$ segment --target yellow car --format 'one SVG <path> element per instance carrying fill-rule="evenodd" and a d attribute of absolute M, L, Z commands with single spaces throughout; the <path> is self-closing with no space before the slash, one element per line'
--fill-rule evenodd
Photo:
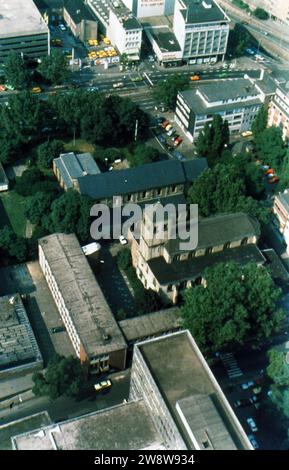
<path fill-rule="evenodd" d="M 31 90 L 32 93 L 37 94 L 42 92 L 42 89 L 39 87 L 33 87 Z"/>
<path fill-rule="evenodd" d="M 111 41 L 107 38 L 105 37 L 103 40 L 104 44 L 109 45 L 111 44 Z"/>
<path fill-rule="evenodd" d="M 111 381 L 109 379 L 104 381 L 103 381 L 94 385 L 94 389 L 98 392 L 102 391 L 103 390 L 111 387 L 112 385 Z"/>

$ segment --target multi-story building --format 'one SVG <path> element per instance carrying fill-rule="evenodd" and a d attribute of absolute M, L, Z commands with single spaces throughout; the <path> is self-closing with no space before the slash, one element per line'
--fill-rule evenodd
<path fill-rule="evenodd" d="M 8 296 L 0 297 L 0 378 L 9 377 L 14 374 L 25 373 L 29 373 L 43 368 L 43 360 L 32 329 L 23 303 L 19 294 L 15 294 Z"/>
<path fill-rule="evenodd" d="M 262 90 L 258 89 L 253 81 L 248 78 L 238 78 L 233 80 L 221 82 L 201 84 L 189 90 L 182 91 L 178 93 L 175 115 L 175 119 L 189 139 L 193 142 L 204 128 L 205 124 L 211 122 L 215 114 L 219 115 L 228 122 L 231 133 L 238 133 L 249 130 L 258 112 L 265 100 L 265 96 Z"/>
<path fill-rule="evenodd" d="M 4 62 L 11 51 L 16 52 L 28 58 L 37 59 L 42 57 L 50 53 L 50 40 L 49 29 L 35 5 L 33 0 L 2 0 L 0 3 L 0 62 Z"/>
<path fill-rule="evenodd" d="M 82 0 L 68 0 L 64 6 L 63 13 L 63 17 L 70 29 L 74 36 L 84 42 L 90 39 L 97 39 L 97 22 L 95 17 L 92 13 L 90 9 L 84 4 Z"/>
<path fill-rule="evenodd" d="M 252 450 L 252 445 L 193 338 L 187 330 L 138 343 L 134 347 L 129 398 L 126 403 L 63 422 L 48 426 L 13 437 L 12 444 L 14 450 L 83 450 L 87 449 L 104 450 L 180 450 Z"/>
<path fill-rule="evenodd" d="M 126 355 L 127 345 L 88 263 L 87 259 L 80 246 L 75 235 L 55 234 L 39 239 L 39 262 L 44 275 L 77 356 L 83 362 L 88 362 L 92 373 L 107 371 L 111 368 L 122 370 L 126 365 Z"/>
<path fill-rule="evenodd" d="M 275 95 L 271 101 L 269 105 L 268 114 L 268 126 L 274 126 L 278 127 L 282 129 L 282 135 L 284 140 L 289 138 L 289 92 L 283 85 L 278 85 Z"/>
<path fill-rule="evenodd" d="M 143 212 L 143 218 L 129 234 L 131 245 L 133 263 L 137 274 L 145 288 L 155 290 L 167 302 L 177 303 L 180 291 L 203 282 L 203 271 L 208 267 L 220 262 L 235 261 L 241 264 L 245 264 L 250 261 L 262 264 L 266 260 L 256 245 L 260 234 L 259 224 L 257 220 L 243 213 L 220 215 L 198 220 L 198 226 L 191 225 L 193 230 L 197 230 L 198 235 L 195 248 L 181 246 L 181 239 L 177 232 L 172 232 L 173 227 L 168 213 L 165 225 L 163 220 L 157 221 L 154 208 Z M 171 238 L 171 233 L 176 233 L 175 239 Z M 179 227 L 182 222 L 178 221 Z"/>
<path fill-rule="evenodd" d="M 128 60 L 135 61 L 139 60 L 140 56 L 142 37 L 142 27 L 140 23 L 129 9 L 125 5 L 121 0 L 114 1 L 106 0 L 86 0 L 86 3 L 97 18 L 99 22 L 99 30 L 109 38 L 112 44 L 119 50 L 120 54 L 127 54 Z"/>
<path fill-rule="evenodd" d="M 273 212 L 277 219 L 279 227 L 278 227 L 280 232 L 283 236 L 287 246 L 287 251 L 289 251 L 289 191 L 287 188 L 283 193 L 279 193 L 274 197 Z"/>
<path fill-rule="evenodd" d="M 182 50 L 184 60 L 190 63 L 214 63 L 218 60 L 224 60 L 229 34 L 229 24 L 230 20 L 226 14 L 214 0 L 175 0 L 175 5 L 173 25 L 173 31 Z"/>
<path fill-rule="evenodd" d="M 128 7 L 137 18 L 144 18 L 156 16 L 168 16 L 173 14 L 174 8 L 175 0 L 123 0 L 125 5 Z"/>

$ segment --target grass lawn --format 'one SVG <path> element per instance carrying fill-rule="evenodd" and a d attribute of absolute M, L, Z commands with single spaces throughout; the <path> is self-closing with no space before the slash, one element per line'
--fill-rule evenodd
<path fill-rule="evenodd" d="M 50 424 L 48 417 L 43 413 L 39 414 L 31 417 L 25 418 L 21 421 L 9 423 L 0 427 L 0 450 L 12 450 L 11 441 L 11 437 L 20 434 L 36 429 L 44 425 Z"/>
<path fill-rule="evenodd" d="M 80 139 L 76 139 L 75 143 L 75 147 L 73 140 L 68 142 L 64 145 L 66 153 L 67 152 L 73 152 L 82 153 L 89 152 L 93 153 L 95 149 L 94 145 L 84 140 Z"/>
<path fill-rule="evenodd" d="M 19 195 L 13 190 L 0 194 L 0 225 L 1 229 L 4 225 L 11 223 L 10 224 L 17 235 L 21 236 L 25 236 L 26 228 L 26 223 L 27 221 L 24 215 L 24 208 L 25 198 Z"/>

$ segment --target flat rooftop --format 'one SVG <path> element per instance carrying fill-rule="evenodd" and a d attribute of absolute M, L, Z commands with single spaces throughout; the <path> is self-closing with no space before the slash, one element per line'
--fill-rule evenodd
<path fill-rule="evenodd" d="M 157 44 L 161 52 L 176 52 L 181 51 L 181 48 L 176 37 L 172 31 L 168 28 L 164 27 L 163 28 L 155 27 L 157 28 L 152 28 L 148 30 L 149 34 L 150 34 Z"/>
<path fill-rule="evenodd" d="M 289 189 L 286 189 L 283 193 L 278 193 L 275 197 L 276 199 L 280 199 L 279 200 L 286 210 L 289 212 Z"/>
<path fill-rule="evenodd" d="M 203 449 L 201 437 L 209 436 L 209 444 L 208 449 L 252 449 L 245 433 L 195 342 L 188 331 L 177 333 L 140 343 L 135 346 L 140 352 L 176 424 L 190 449 L 196 448 L 193 442 Z M 222 439 L 218 434 L 221 428 Z M 190 407 L 186 406 L 189 401 Z"/>
<path fill-rule="evenodd" d="M 120 321 L 119 325 L 127 341 L 136 341 L 148 337 L 156 336 L 180 328 L 181 324 L 180 311 L 178 307 L 171 307 L 171 308 L 136 317 Z"/>
<path fill-rule="evenodd" d="M 0 297 L 0 373 L 5 370 L 23 365 L 42 361 L 42 357 L 39 349 L 32 329 L 29 322 L 26 312 L 19 294 L 13 294 L 15 295 Z"/>
<path fill-rule="evenodd" d="M 161 439 L 154 426 L 144 402 L 140 400 L 136 402 L 131 402 L 78 418 L 41 429 L 36 431 L 12 437 L 13 446 L 18 450 L 131 450 L 143 450 L 147 448 L 165 448 L 162 444 Z"/>
<path fill-rule="evenodd" d="M 46 237 L 39 240 L 39 244 L 43 251 L 46 259 L 60 291 L 67 309 L 78 333 L 81 342 L 86 351 L 89 356 L 99 355 L 126 348 L 126 343 L 101 290 L 77 239 L 74 234 L 55 234 Z"/>
<path fill-rule="evenodd" d="M 141 25 L 137 18 L 134 17 L 134 16 L 121 0 L 89 0 L 89 4 L 97 16 L 101 17 L 107 25 L 109 22 L 109 14 L 111 9 L 121 22 L 122 22 L 124 29 L 130 30 L 131 29 L 141 29 Z"/>
<path fill-rule="evenodd" d="M 0 38 L 24 36 L 28 35 L 48 33 L 48 28 L 41 15 L 34 3 L 33 0 L 1 0 L 0 5 Z"/>
<path fill-rule="evenodd" d="M 229 19 L 220 7 L 214 1 L 210 0 L 182 0 L 185 8 L 180 10 L 185 20 L 186 24 L 202 23 L 213 22 L 229 21 Z"/>
<path fill-rule="evenodd" d="M 252 94 L 252 86 L 249 82 L 250 91 L 246 90 L 243 88 L 239 89 L 239 85 L 243 86 L 244 82 L 238 83 L 239 79 L 220 80 L 216 83 L 206 84 L 208 83 L 199 84 L 195 87 L 189 90 L 186 90 L 179 92 L 189 107 L 197 114 L 204 114 L 209 111 L 210 114 L 225 109 L 226 111 L 233 110 L 241 106 L 250 106 L 258 104 L 262 105 L 260 94 L 256 92 Z M 231 103 L 223 103 L 213 104 L 221 101 L 238 98 L 239 101 L 234 101 Z M 248 97 L 252 95 L 252 99 Z M 206 100 L 209 104 L 207 106 Z"/>

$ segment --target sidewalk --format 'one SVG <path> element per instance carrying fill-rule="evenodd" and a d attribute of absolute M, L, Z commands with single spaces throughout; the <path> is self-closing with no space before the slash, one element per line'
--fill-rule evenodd
<path fill-rule="evenodd" d="M 12 378 L 11 377 L 6 379 L 0 380 L 0 401 L 4 400 L 8 397 L 12 397 L 15 395 L 23 393 L 32 388 L 34 384 L 32 380 L 32 374 L 26 374 L 28 375 Z"/>

